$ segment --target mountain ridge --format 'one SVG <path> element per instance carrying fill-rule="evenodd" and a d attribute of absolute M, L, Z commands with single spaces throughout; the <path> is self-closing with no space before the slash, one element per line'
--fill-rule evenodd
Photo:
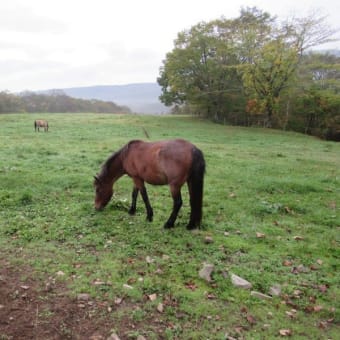
<path fill-rule="evenodd" d="M 170 109 L 160 102 L 159 97 L 161 94 L 161 87 L 156 83 L 130 83 L 132 84 L 118 85 L 100 85 L 54 89 L 47 90 L 40 92 L 47 93 L 55 91 L 62 91 L 67 95 L 71 97 L 83 99 L 94 99 L 106 101 L 111 101 L 119 105 L 129 107 L 134 113 L 157 114 L 168 114 Z"/>

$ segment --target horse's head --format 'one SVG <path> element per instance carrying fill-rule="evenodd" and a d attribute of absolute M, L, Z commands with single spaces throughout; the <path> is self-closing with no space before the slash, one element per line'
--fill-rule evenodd
<path fill-rule="evenodd" d="M 96 176 L 94 176 L 95 199 L 95 201 L 94 205 L 96 210 L 103 210 L 110 200 L 113 194 L 112 183 L 108 184 L 106 183 Z"/>

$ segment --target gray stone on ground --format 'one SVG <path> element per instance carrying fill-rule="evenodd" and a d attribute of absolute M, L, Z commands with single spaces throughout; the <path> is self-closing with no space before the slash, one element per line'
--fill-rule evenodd
<path fill-rule="evenodd" d="M 214 269 L 214 265 L 213 264 L 205 263 L 204 262 L 203 267 L 199 272 L 199 276 L 203 279 L 208 282 L 211 282 L 212 280 L 211 275 Z"/>
<path fill-rule="evenodd" d="M 246 280 L 234 274 L 231 274 L 231 280 L 233 285 L 239 288 L 246 289 L 250 289 L 252 288 L 252 284 Z"/>

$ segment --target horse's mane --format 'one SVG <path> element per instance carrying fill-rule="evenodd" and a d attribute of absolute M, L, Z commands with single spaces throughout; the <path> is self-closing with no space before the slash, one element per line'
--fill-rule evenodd
<path fill-rule="evenodd" d="M 119 150 L 113 153 L 109 157 L 104 163 L 102 166 L 100 174 L 98 176 L 99 178 L 103 178 L 107 176 L 110 172 L 110 168 L 113 162 L 115 162 L 117 158 L 119 158 L 123 159 L 127 154 L 131 145 L 135 144 L 136 143 L 141 141 L 139 140 L 132 140 L 125 145 Z"/>

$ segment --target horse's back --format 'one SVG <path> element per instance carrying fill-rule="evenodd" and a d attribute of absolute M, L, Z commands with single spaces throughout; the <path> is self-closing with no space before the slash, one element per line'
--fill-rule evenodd
<path fill-rule="evenodd" d="M 138 177 L 151 184 L 166 184 L 172 182 L 177 182 L 184 183 L 187 179 L 189 175 L 192 163 L 193 151 L 195 147 L 194 145 L 187 141 L 182 139 L 176 139 L 174 140 L 169 140 L 154 142 L 133 141 L 128 144 L 128 154 L 125 163 L 126 170 L 131 177 Z"/>

